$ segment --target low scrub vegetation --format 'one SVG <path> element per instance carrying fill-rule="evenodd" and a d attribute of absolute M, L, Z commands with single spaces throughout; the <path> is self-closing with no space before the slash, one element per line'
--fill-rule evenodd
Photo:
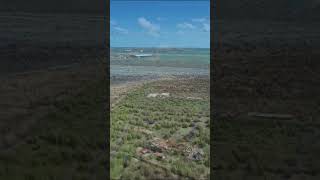
<path fill-rule="evenodd" d="M 209 116 L 210 112 L 209 101 L 209 80 L 200 78 L 196 80 L 172 80 L 160 81 L 147 84 L 131 92 L 120 102 L 113 109 L 111 113 L 111 131 L 110 135 L 111 169 L 111 175 L 112 179 L 153 179 L 158 178 L 174 179 L 178 178 L 205 179 L 209 179 L 210 139 Z M 171 95 L 164 97 L 147 97 L 151 93 L 168 93 Z M 190 96 L 203 97 L 198 99 L 186 98 Z"/>

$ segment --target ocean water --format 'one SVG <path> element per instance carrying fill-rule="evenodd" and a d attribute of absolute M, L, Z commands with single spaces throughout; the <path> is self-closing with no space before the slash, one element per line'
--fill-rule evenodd
<path fill-rule="evenodd" d="M 205 68 L 209 66 L 210 62 L 210 52 L 209 48 L 190 48 L 178 49 L 156 48 L 112 48 L 110 53 L 111 55 L 111 64 L 124 65 L 142 65 L 161 66 L 182 67 L 186 67 Z M 127 55 L 134 54 L 138 53 L 152 54 L 152 57 L 146 57 L 142 58 L 130 57 Z"/>
<path fill-rule="evenodd" d="M 111 77 L 111 81 L 117 77 L 122 76 L 142 76 L 157 77 L 165 75 L 209 75 L 210 63 L 210 50 L 202 48 L 187 48 L 183 49 L 171 48 L 172 49 L 164 48 L 111 48 L 110 57 L 111 55 Z M 152 54 L 152 57 L 133 57 L 129 54 L 143 54 Z"/>

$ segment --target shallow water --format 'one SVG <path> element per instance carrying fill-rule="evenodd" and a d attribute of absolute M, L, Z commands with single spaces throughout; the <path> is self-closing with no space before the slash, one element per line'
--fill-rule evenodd
<path fill-rule="evenodd" d="M 193 68 L 197 68 L 208 69 L 210 64 L 210 50 L 207 48 L 181 48 L 177 49 L 177 48 L 173 49 L 159 48 L 112 48 L 110 53 L 111 57 L 111 65 L 124 65 L 129 66 L 127 65 L 136 66 L 155 66 L 159 67 L 162 66 L 166 67 Z M 141 53 L 152 54 L 152 57 L 147 57 L 139 58 L 130 56 L 130 54 L 139 54 Z"/>
<path fill-rule="evenodd" d="M 165 67 L 143 66 L 127 66 L 115 65 L 111 65 L 111 78 L 110 76 L 111 85 L 127 83 L 128 82 L 134 82 L 144 80 L 152 80 L 167 76 L 209 76 L 209 70 L 196 68 L 185 68 L 169 67 Z"/>
<path fill-rule="evenodd" d="M 209 75 L 210 55 L 209 49 L 198 49 L 186 48 L 182 49 L 154 48 L 112 48 L 110 53 L 111 57 L 111 84 L 115 84 L 133 81 L 146 80 L 154 79 L 165 76 L 205 76 Z M 147 57 L 139 58 L 130 56 L 130 54 L 139 54 L 141 53 L 152 54 L 152 57 Z"/>

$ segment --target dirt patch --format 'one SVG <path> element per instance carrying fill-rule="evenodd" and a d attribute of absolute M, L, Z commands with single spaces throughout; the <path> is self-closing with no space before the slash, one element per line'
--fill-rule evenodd
<path fill-rule="evenodd" d="M 151 93 L 146 96 L 149 98 L 154 98 L 158 97 L 161 98 L 165 98 L 170 97 L 170 93 Z"/>
<path fill-rule="evenodd" d="M 127 95 L 127 93 L 144 85 L 147 83 L 159 81 L 164 80 L 168 80 L 172 78 L 166 77 L 161 77 L 163 78 L 159 78 L 151 80 L 138 80 L 124 83 L 115 85 L 111 85 L 110 90 L 111 88 L 110 101 L 111 107 L 113 107 Z M 154 94 L 153 96 L 158 96 L 158 94 Z M 165 95 L 167 95 L 166 93 Z"/>

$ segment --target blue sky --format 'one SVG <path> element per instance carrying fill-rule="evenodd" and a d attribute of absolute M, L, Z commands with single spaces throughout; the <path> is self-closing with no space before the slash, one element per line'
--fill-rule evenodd
<path fill-rule="evenodd" d="M 111 47 L 187 47 L 210 48 L 210 12 L 209 1 L 198 1 L 120 1 L 110 1 L 110 35 Z"/>

